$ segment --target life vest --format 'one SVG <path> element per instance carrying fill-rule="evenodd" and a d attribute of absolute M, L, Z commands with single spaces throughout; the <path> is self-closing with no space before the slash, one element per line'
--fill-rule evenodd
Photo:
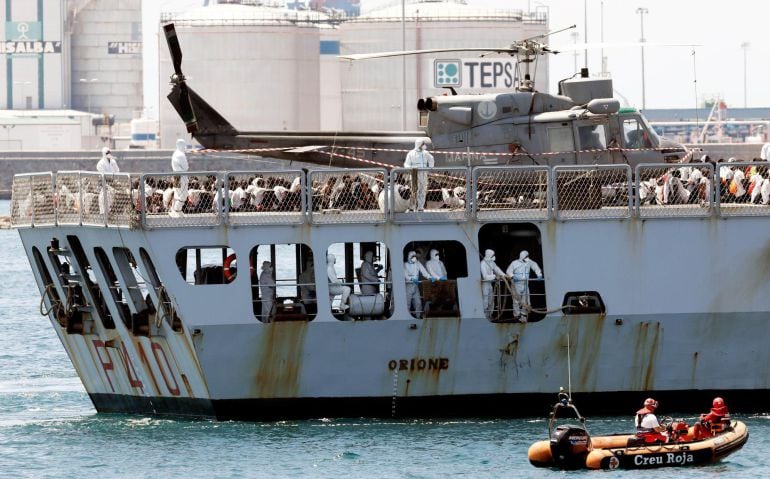
<path fill-rule="evenodd" d="M 643 427 L 642 424 L 643 419 L 648 415 L 654 413 L 645 407 L 636 412 L 636 437 L 644 439 L 644 443 L 652 443 L 660 441 L 665 442 L 667 441 L 667 437 L 659 432 L 652 428 Z"/>
<path fill-rule="evenodd" d="M 726 406 L 716 408 L 711 408 L 710 414 L 704 415 L 700 422 L 713 434 L 718 434 L 728 429 L 730 425 L 731 421 L 729 410 Z"/>

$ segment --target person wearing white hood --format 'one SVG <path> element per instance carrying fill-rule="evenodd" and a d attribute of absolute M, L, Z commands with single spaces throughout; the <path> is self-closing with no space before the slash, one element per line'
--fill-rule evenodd
<path fill-rule="evenodd" d="M 484 257 L 480 264 L 482 284 L 482 293 L 486 319 L 491 319 L 492 313 L 494 309 L 493 282 L 497 279 L 504 277 L 505 273 L 495 264 L 495 254 L 494 250 L 486 249 Z"/>
<path fill-rule="evenodd" d="M 440 260 L 439 252 L 435 249 L 431 249 L 429 255 L 430 253 L 430 259 L 426 263 L 426 268 L 429 274 L 434 278 L 443 281 L 447 279 L 447 272 L 444 263 Z"/>
<path fill-rule="evenodd" d="M 341 295 L 340 308 L 344 313 L 348 308 L 348 300 L 351 292 L 351 288 L 342 284 L 337 275 L 335 267 L 336 257 L 333 253 L 327 253 L 327 274 L 329 285 L 329 289 L 330 303 L 336 295 Z"/>
<path fill-rule="evenodd" d="M 420 138 L 415 140 L 415 148 L 408 153 L 405 160 L 404 167 L 413 169 L 411 173 L 412 175 L 411 189 L 412 195 L 410 201 L 411 208 L 420 211 L 424 210 L 428 185 L 428 176 L 426 171 L 417 171 L 416 168 L 432 168 L 434 165 L 434 158 L 427 150 L 430 140 L 426 138 Z"/>
<path fill-rule="evenodd" d="M 408 308 L 414 317 L 419 319 L 422 314 L 423 306 L 419 288 L 420 276 L 426 279 L 435 280 L 425 268 L 417 259 L 417 253 L 414 251 L 409 251 L 407 255 L 407 260 L 404 264 L 404 269 L 406 285 L 406 296 Z"/>
<path fill-rule="evenodd" d="M 527 322 L 530 302 L 529 291 L 529 282 L 532 270 L 534 271 L 538 279 L 543 279 L 542 271 L 537 263 L 529 258 L 529 254 L 526 250 L 522 250 L 519 255 L 519 259 L 513 261 L 507 269 L 506 274 L 512 278 L 514 287 L 518 297 L 513 299 L 513 314 L 522 322 Z"/>
<path fill-rule="evenodd" d="M 173 215 L 178 215 L 182 210 L 187 200 L 188 192 L 188 180 L 187 176 L 183 175 L 174 178 L 174 184 L 173 201 L 169 213 Z M 186 143 L 185 139 L 177 139 L 176 144 L 176 148 L 172 155 L 171 167 L 173 172 L 184 172 L 188 171 L 189 167 L 185 151 Z"/>
<path fill-rule="evenodd" d="M 273 277 L 273 269 L 271 261 L 263 261 L 262 266 L 262 271 L 259 277 L 259 284 L 261 300 L 262 302 L 261 321 L 265 323 L 271 322 L 276 293 L 276 283 Z"/>
<path fill-rule="evenodd" d="M 112 156 L 110 148 L 106 147 L 102 147 L 102 156 L 96 166 L 97 172 L 105 174 L 110 174 L 119 173 L 119 168 L 117 163 L 115 157 Z"/>

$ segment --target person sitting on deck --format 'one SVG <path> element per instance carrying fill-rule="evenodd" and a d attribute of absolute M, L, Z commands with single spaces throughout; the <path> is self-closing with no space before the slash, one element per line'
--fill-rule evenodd
<path fill-rule="evenodd" d="M 665 427 L 661 426 L 655 413 L 659 403 L 654 398 L 647 398 L 644 402 L 644 407 L 637 411 L 635 418 L 636 434 L 636 438 L 643 439 L 645 444 L 660 442 L 667 442 L 667 436 L 663 433 Z"/>
<path fill-rule="evenodd" d="M 720 396 L 713 399 L 711 411 L 709 413 L 700 415 L 699 422 L 696 422 L 693 427 L 693 434 L 698 439 L 711 437 L 724 431 L 730 427 L 731 421 L 729 410 L 724 401 Z"/>

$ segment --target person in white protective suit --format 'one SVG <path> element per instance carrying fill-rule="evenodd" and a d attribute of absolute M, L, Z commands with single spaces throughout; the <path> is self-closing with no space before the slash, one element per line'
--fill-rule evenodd
<path fill-rule="evenodd" d="M 182 210 L 187 200 L 188 194 L 188 178 L 185 174 L 174 178 L 173 201 L 169 210 L 169 214 L 174 215 L 178 215 Z M 171 164 L 173 172 L 184 172 L 188 171 L 189 167 L 185 151 L 186 143 L 184 139 L 178 139 L 176 142 L 176 148 L 172 155 Z"/>
<path fill-rule="evenodd" d="M 527 250 L 522 250 L 519 255 L 519 259 L 513 261 L 508 267 L 506 273 L 512 279 L 515 292 L 517 297 L 513 297 L 513 314 L 522 322 L 527 322 L 530 302 L 529 283 L 531 272 L 534 271 L 538 279 L 542 279 L 542 271 L 537 263 L 530 259 Z"/>
<path fill-rule="evenodd" d="M 360 267 L 360 290 L 362 295 L 376 295 L 379 291 L 379 277 L 376 269 L 374 265 L 374 251 L 367 251 L 364 255 L 364 259 Z"/>
<path fill-rule="evenodd" d="M 408 251 L 407 260 L 404 264 L 404 270 L 406 286 L 406 296 L 408 308 L 414 317 L 420 318 L 423 312 L 422 301 L 419 288 L 420 276 L 427 279 L 435 280 L 418 260 L 416 251 Z"/>
<path fill-rule="evenodd" d="M 342 284 L 342 283 L 337 276 L 336 268 L 335 270 L 336 256 L 330 253 L 327 256 L 327 274 L 329 285 L 329 289 L 330 303 L 336 295 L 341 295 L 340 308 L 343 312 L 349 308 L 348 301 L 351 291 L 350 287 Z"/>
<path fill-rule="evenodd" d="M 262 271 L 259 277 L 259 285 L 262 304 L 261 321 L 267 323 L 271 322 L 276 293 L 275 279 L 273 277 L 273 269 L 271 261 L 264 261 L 262 264 Z"/>
<path fill-rule="evenodd" d="M 430 259 L 426 263 L 426 268 L 429 274 L 434 278 L 443 281 L 447 279 L 447 272 L 444 263 L 441 261 L 439 253 L 436 249 L 431 249 L 429 255 L 430 253 Z"/>
<path fill-rule="evenodd" d="M 408 153 L 405 160 L 404 167 L 413 169 L 422 168 L 432 168 L 434 165 L 434 158 L 427 150 L 430 140 L 426 138 L 415 139 L 415 148 Z M 411 187 L 412 195 L 410 199 L 411 208 L 420 211 L 424 210 L 428 185 L 428 175 L 426 171 L 419 171 L 413 170 Z"/>
<path fill-rule="evenodd" d="M 115 157 L 112 156 L 110 148 L 106 147 L 102 147 L 102 155 L 101 159 L 97 162 L 96 168 L 97 172 L 105 174 L 118 173 L 120 171 Z"/>
<path fill-rule="evenodd" d="M 495 264 L 495 253 L 492 249 L 487 249 L 483 259 L 480 264 L 482 287 L 482 296 L 485 312 L 486 319 L 491 319 L 494 308 L 493 283 L 497 279 L 504 277 L 505 273 Z"/>

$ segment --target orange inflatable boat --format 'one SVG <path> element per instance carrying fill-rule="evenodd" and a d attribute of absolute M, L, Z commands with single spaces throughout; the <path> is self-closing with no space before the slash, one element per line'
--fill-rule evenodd
<path fill-rule="evenodd" d="M 642 469 L 664 467 L 676 467 L 698 465 L 716 462 L 743 447 L 749 436 L 748 429 L 743 422 L 734 420 L 721 432 L 709 437 L 696 438 L 694 428 L 688 427 L 683 422 L 674 422 L 669 419 L 671 439 L 666 443 L 643 444 L 639 442 L 635 434 L 619 434 L 604 436 L 591 437 L 585 426 L 585 421 L 570 400 L 561 400 L 554 407 L 549 420 L 549 439 L 536 442 L 529 448 L 528 455 L 530 463 L 538 467 L 551 467 L 563 469 Z M 556 420 L 570 412 L 581 424 L 565 424 L 554 427 Z"/>

